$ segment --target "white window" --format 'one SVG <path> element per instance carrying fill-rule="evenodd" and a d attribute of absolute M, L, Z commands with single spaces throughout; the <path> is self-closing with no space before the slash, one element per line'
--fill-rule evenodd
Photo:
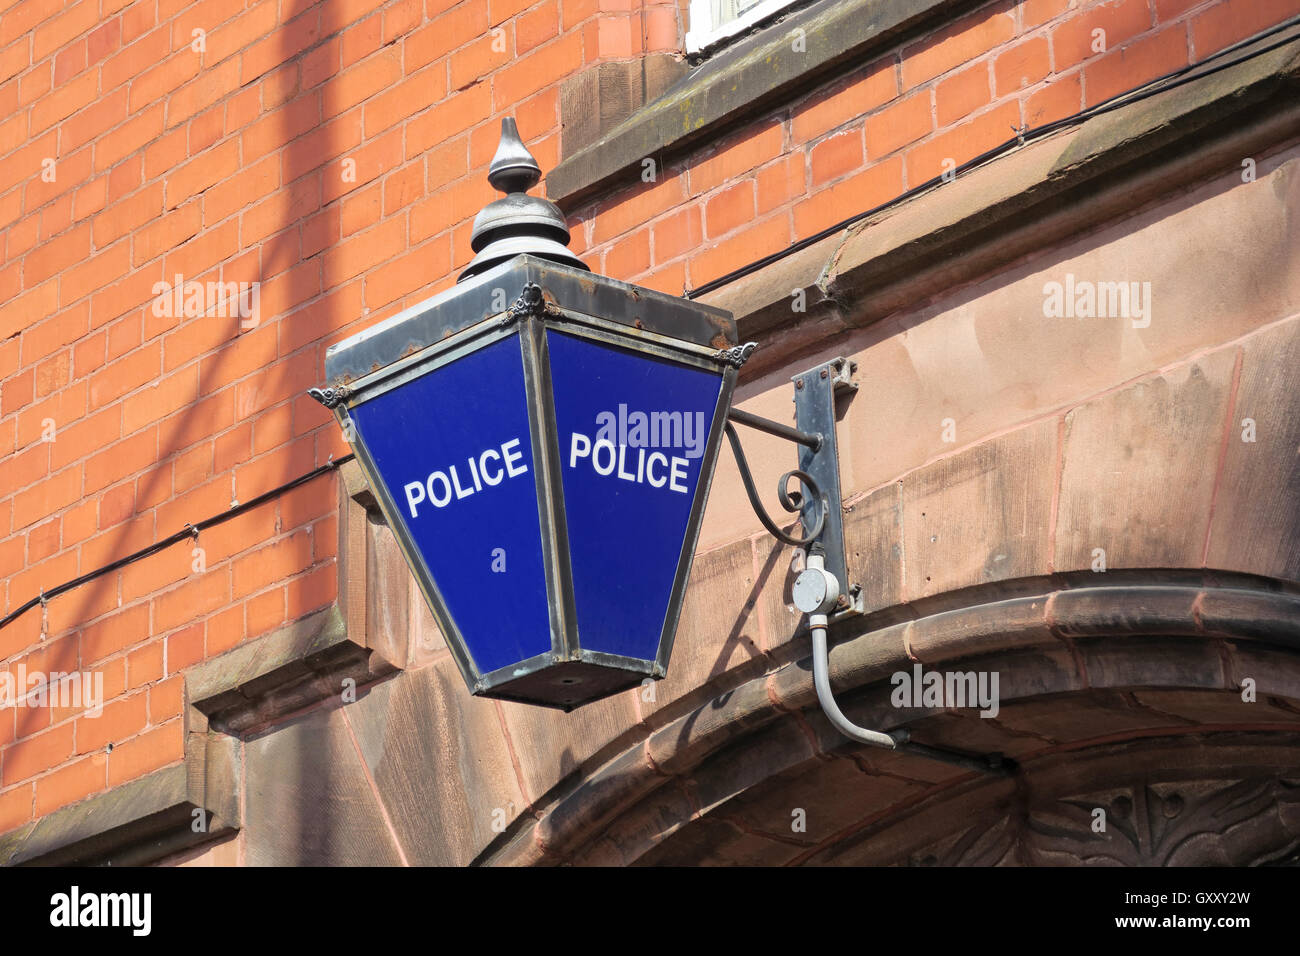
<path fill-rule="evenodd" d="M 686 37 L 687 53 L 698 53 L 718 44 L 746 30 L 753 25 L 794 4 L 797 0 L 691 0 L 689 30 Z"/>

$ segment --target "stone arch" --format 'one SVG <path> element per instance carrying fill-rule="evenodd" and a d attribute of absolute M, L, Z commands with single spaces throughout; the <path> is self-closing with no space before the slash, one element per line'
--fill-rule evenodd
<path fill-rule="evenodd" d="M 1066 574 L 964 589 L 915 603 L 908 619 L 889 623 L 876 614 L 852 630 L 832 632 L 831 679 L 846 714 L 861 725 L 885 729 L 907 726 L 916 741 L 953 750 L 1006 753 L 1013 769 L 1006 777 L 988 777 L 909 755 L 856 746 L 838 735 L 821 713 L 813 691 L 806 633 L 792 643 L 792 659 L 677 716 L 581 779 L 527 825 L 480 856 L 480 862 L 549 863 L 1116 863 L 1267 862 L 1293 855 L 1300 839 L 1300 595 L 1293 585 L 1252 575 L 1150 569 L 1106 575 Z M 999 713 L 986 719 L 967 709 L 894 708 L 891 673 L 926 667 L 1001 674 Z M 1090 830 L 1095 809 L 1105 809 L 1111 824 L 1104 834 Z M 1254 680 L 1254 702 L 1243 700 L 1242 683 Z M 795 811 L 802 811 L 804 828 L 793 827 Z"/>

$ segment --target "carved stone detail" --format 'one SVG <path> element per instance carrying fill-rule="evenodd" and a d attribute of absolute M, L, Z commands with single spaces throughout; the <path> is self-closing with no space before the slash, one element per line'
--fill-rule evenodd
<path fill-rule="evenodd" d="M 1139 783 L 1105 793 L 1063 798 L 1055 806 L 1031 810 L 1024 833 L 1028 862 L 1045 865 L 1124 865 L 1128 866 L 1251 865 L 1270 862 L 1295 850 L 1300 843 L 1300 779 L 1279 778 L 1232 781 L 1207 779 L 1162 783 Z M 1094 832 L 1095 810 L 1105 810 L 1105 832 Z"/>
<path fill-rule="evenodd" d="M 909 851 L 906 862 L 912 866 L 999 865 L 1065 866 L 1243 866 L 1300 862 L 1300 776 L 1279 775 L 1260 779 L 1216 779 L 1209 777 L 1172 781 L 1150 781 L 1139 770 L 1130 781 L 1102 789 L 1053 796 L 1034 795 L 1031 783 L 1028 806 L 1019 811 L 1015 806 L 988 807 L 972 822 Z M 968 819 L 966 807 L 950 819 Z M 864 856 L 854 855 L 854 861 L 871 860 L 870 851 Z"/>

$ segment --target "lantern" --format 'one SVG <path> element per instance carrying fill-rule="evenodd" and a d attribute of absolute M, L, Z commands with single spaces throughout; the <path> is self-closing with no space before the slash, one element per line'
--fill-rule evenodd
<path fill-rule="evenodd" d="M 569 228 L 553 203 L 527 194 L 541 173 L 507 118 L 488 180 L 506 196 L 484 207 L 474 222 L 472 246 L 476 254 L 456 286 L 332 347 L 326 356 L 327 385 L 311 393 L 334 411 L 472 694 L 571 709 L 665 674 L 737 371 L 744 355 L 730 313 L 593 274 L 566 246 Z"/>

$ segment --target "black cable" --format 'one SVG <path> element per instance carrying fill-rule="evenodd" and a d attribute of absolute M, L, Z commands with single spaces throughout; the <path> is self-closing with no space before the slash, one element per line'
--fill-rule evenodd
<path fill-rule="evenodd" d="M 238 515 L 338 467 L 356 456 L 349 453 L 234 507 L 194 524 L 188 524 L 181 530 L 140 550 L 57 586 L 28 601 L 0 620 L 1 629 L 28 611 L 52 598 L 144 558 L 150 556 L 186 539 L 196 537 L 201 530 L 218 525 Z"/>
<path fill-rule="evenodd" d="M 684 293 L 685 298 L 694 299 L 744 277 L 835 234 L 862 220 L 917 196 L 958 175 L 999 156 L 1013 148 L 1130 103 L 1139 101 L 1262 55 L 1294 41 L 1296 37 L 1285 38 L 1233 60 L 1206 67 L 1219 58 L 1300 24 L 1300 16 L 1295 16 L 1267 30 L 1227 47 L 1207 60 L 1184 66 L 1152 81 L 1139 89 L 1124 92 L 1069 116 L 1023 132 L 956 167 L 913 188 L 884 203 L 854 215 L 817 233 L 796 241 L 784 249 L 772 253 Z M 1186 75 L 1194 71 L 1200 71 L 1193 78 Z"/>

